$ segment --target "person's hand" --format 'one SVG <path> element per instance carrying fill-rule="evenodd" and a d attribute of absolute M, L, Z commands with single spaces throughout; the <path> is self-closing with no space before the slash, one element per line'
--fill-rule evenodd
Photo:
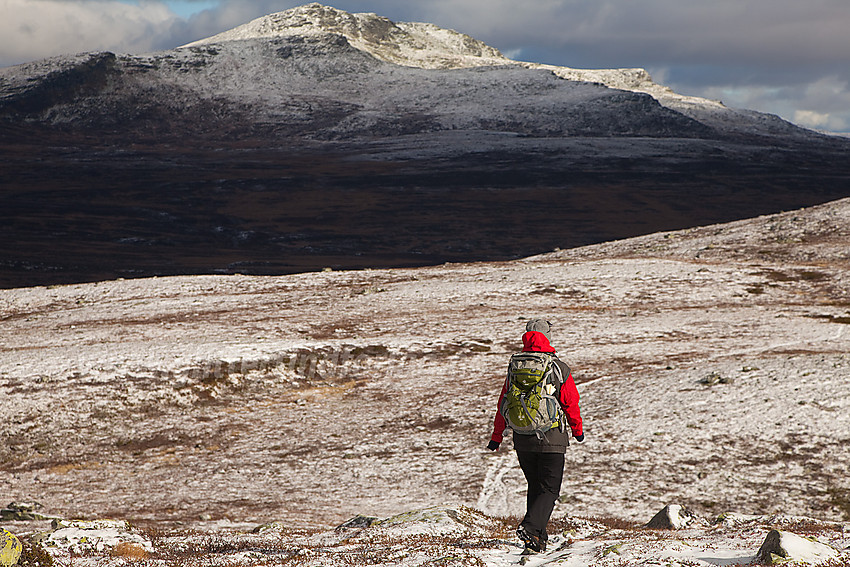
<path fill-rule="evenodd" d="M 577 442 L 582 442 L 584 441 L 584 434 L 579 434 L 581 435 L 576 435 L 574 436 Z"/>
<path fill-rule="evenodd" d="M 497 451 L 500 445 L 500 443 L 492 440 L 487 444 L 487 449 L 491 451 Z"/>

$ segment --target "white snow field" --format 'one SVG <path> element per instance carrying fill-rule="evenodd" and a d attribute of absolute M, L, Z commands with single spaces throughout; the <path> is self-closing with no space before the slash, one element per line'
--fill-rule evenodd
<path fill-rule="evenodd" d="M 66 518 L 115 518 L 161 530 L 141 533 L 155 542 L 152 560 L 167 562 L 178 551 L 212 564 L 296 563 L 297 552 L 305 564 L 511 564 L 521 560 L 513 530 L 524 505 L 524 482 L 508 440 L 497 454 L 485 449 L 508 354 L 518 349 L 526 318 L 542 316 L 553 322 L 553 342 L 577 379 L 587 439 L 569 447 L 562 497 L 553 516 L 551 552 L 526 564 L 599 565 L 637 564 L 730 565 L 750 562 L 772 528 L 815 537 L 839 551 L 832 564 L 846 564 L 850 450 L 850 199 L 811 208 L 727 224 L 652 235 L 507 262 L 446 265 L 425 268 L 312 273 L 278 277 L 217 276 L 156 278 L 0 291 L 0 422 L 0 495 L 10 501 L 39 501 L 46 513 Z M 670 533 L 638 528 L 666 505 L 685 506 L 698 520 Z M 371 526 L 330 529 L 357 515 L 386 519 Z M 206 535 L 163 535 L 165 528 L 205 530 Z M 4 523 L 20 532 L 45 528 L 37 522 Z M 102 552 L 90 551 L 90 562 L 104 561 Z M 245 532 L 273 521 L 260 535 Z"/>

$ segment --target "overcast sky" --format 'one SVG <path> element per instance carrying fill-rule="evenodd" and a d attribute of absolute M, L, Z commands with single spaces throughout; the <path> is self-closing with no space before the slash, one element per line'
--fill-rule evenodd
<path fill-rule="evenodd" d="M 336 0 L 323 3 L 351 12 L 374 12 L 396 21 L 423 21 L 464 32 L 495 47 L 511 58 L 578 68 L 643 67 L 651 72 L 654 79 L 680 93 L 722 100 L 727 105 L 774 113 L 803 126 L 836 132 L 850 132 L 850 0 L 526 0 Z M 99 50 L 138 53 L 171 48 L 231 28 L 268 13 L 284 10 L 308 2 L 273 0 L 0 0 L 0 67 L 60 54 Z"/>

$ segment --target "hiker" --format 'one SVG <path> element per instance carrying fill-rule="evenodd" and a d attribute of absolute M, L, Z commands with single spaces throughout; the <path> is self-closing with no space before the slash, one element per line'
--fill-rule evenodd
<path fill-rule="evenodd" d="M 549 343 L 550 323 L 541 319 L 533 319 L 526 324 L 526 332 L 522 335 L 523 353 L 546 353 L 551 355 L 551 362 L 558 367 L 549 371 L 551 377 L 543 380 L 557 380 L 561 386 L 547 386 L 548 390 L 557 400 L 557 404 L 551 403 L 557 413 L 558 423 L 544 425 L 549 430 L 528 432 L 509 421 L 517 421 L 504 406 L 514 364 L 509 367 L 509 374 L 499 398 L 492 436 L 487 448 L 492 451 L 498 450 L 507 426 L 513 429 L 513 442 L 519 463 L 528 484 L 526 513 L 517 530 L 517 534 L 525 545 L 524 553 L 545 551 L 548 538 L 546 528 L 556 500 L 559 496 L 564 468 L 566 448 L 569 444 L 569 432 L 579 443 L 584 440 L 578 393 L 568 366 L 557 358 L 556 351 Z M 521 402 L 526 414 L 529 415 L 525 403 Z M 514 396 L 515 388 L 509 397 Z"/>

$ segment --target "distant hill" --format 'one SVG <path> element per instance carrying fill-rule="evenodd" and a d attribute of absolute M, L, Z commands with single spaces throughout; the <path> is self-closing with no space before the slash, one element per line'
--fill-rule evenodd
<path fill-rule="evenodd" d="M 582 70 L 513 61 L 470 36 L 424 23 L 396 23 L 374 14 L 351 14 L 316 3 L 257 19 L 233 30 L 169 51 L 138 56 L 102 52 L 57 57 L 0 70 L 0 196 L 4 203 L 0 216 L 0 286 L 10 287 L 162 274 L 219 273 L 287 273 L 331 267 L 397 266 L 508 258 L 669 229 L 725 221 L 814 204 L 850 195 L 850 142 L 801 129 L 774 116 L 728 108 L 715 101 L 682 96 L 658 84 L 642 69 Z"/>

